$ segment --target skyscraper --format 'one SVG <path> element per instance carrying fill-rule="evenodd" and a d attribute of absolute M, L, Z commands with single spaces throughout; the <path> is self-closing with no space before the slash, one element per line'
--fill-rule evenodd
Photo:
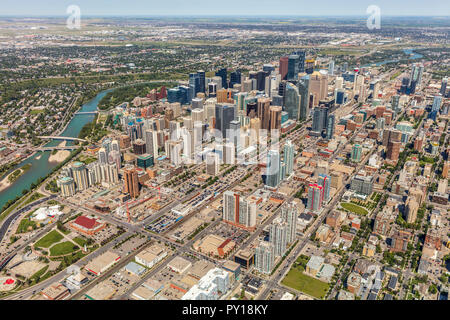
<path fill-rule="evenodd" d="M 118 140 L 113 140 L 111 143 L 111 150 L 120 152 L 120 146 Z"/>
<path fill-rule="evenodd" d="M 82 191 L 88 189 L 89 186 L 88 181 L 87 173 L 85 164 L 77 161 L 72 166 L 72 173 L 73 177 L 76 187 L 77 191 Z"/>
<path fill-rule="evenodd" d="M 61 190 L 61 195 L 64 197 L 70 197 L 74 195 L 75 193 L 75 188 L 74 179 L 66 176 L 59 179 L 58 182 L 59 185 Z"/>
<path fill-rule="evenodd" d="M 258 118 L 261 120 L 261 129 L 264 129 L 269 130 L 270 128 L 270 99 L 261 97 L 262 98 L 258 98 L 257 103 Z"/>
<path fill-rule="evenodd" d="M 285 87 L 284 100 L 284 109 L 288 114 L 289 119 L 291 119 L 295 121 L 299 121 L 300 111 L 300 106 L 301 98 L 299 94 L 298 88 L 293 84 L 289 82 L 287 82 Z"/>
<path fill-rule="evenodd" d="M 446 90 L 448 82 L 448 78 L 446 77 L 444 79 L 443 77 L 441 84 L 440 93 L 444 98 L 446 95 Z"/>
<path fill-rule="evenodd" d="M 334 114 L 331 114 L 328 118 L 327 123 L 326 138 L 329 140 L 333 139 L 335 128 L 335 118 Z"/>
<path fill-rule="evenodd" d="M 354 144 L 352 148 L 351 160 L 354 162 L 359 162 L 361 161 L 362 151 L 362 146 L 358 144 Z"/>
<path fill-rule="evenodd" d="M 224 193 L 223 198 L 223 218 L 224 222 L 231 224 L 235 226 L 249 230 L 253 230 L 256 226 L 256 222 L 257 208 L 256 203 L 246 198 L 241 196 L 239 193 L 235 193 L 229 190 Z"/>
<path fill-rule="evenodd" d="M 396 115 L 397 114 L 400 112 L 399 100 L 400 102 L 400 96 L 398 95 L 394 95 L 392 98 L 392 103 L 391 101 L 392 109 Z"/>
<path fill-rule="evenodd" d="M 124 169 L 124 193 L 128 193 L 129 194 L 131 198 L 136 198 L 138 197 L 140 192 L 139 189 L 138 174 L 135 168 L 133 167 L 128 167 Z"/>
<path fill-rule="evenodd" d="M 280 106 L 271 106 L 270 109 L 270 129 L 273 130 L 281 130 L 281 119 L 282 107 Z"/>
<path fill-rule="evenodd" d="M 203 110 L 203 99 L 201 98 L 193 98 L 191 102 L 192 108 L 192 110 L 199 109 Z"/>
<path fill-rule="evenodd" d="M 324 106 L 320 106 L 322 107 L 317 107 L 313 109 L 313 114 L 312 131 L 316 133 L 318 135 L 325 129 L 327 125 L 328 113 L 328 108 Z"/>
<path fill-rule="evenodd" d="M 225 68 L 221 68 L 223 69 L 219 69 L 215 74 L 216 76 L 221 77 L 222 81 L 221 83 L 222 87 L 223 88 L 227 89 L 228 88 L 227 77 L 227 69 Z"/>
<path fill-rule="evenodd" d="M 261 241 L 259 245 L 255 250 L 255 269 L 259 272 L 265 274 L 271 274 L 274 264 L 275 257 L 273 244 L 265 241 Z"/>
<path fill-rule="evenodd" d="M 281 215 L 283 219 L 287 224 L 287 243 L 292 243 L 295 241 L 297 232 L 297 221 L 298 217 L 297 206 L 292 201 L 291 203 L 284 205 L 281 210 Z"/>
<path fill-rule="evenodd" d="M 328 70 L 328 74 L 330 75 L 334 75 L 334 67 L 335 65 L 334 60 L 331 60 L 329 64 Z"/>
<path fill-rule="evenodd" d="M 422 78 L 423 70 L 423 65 L 419 63 L 417 63 L 412 66 L 412 67 L 409 84 L 409 93 L 414 94 L 416 90 L 416 88 L 420 87 Z"/>
<path fill-rule="evenodd" d="M 326 203 L 329 201 L 330 197 L 331 177 L 328 175 L 320 173 L 318 179 L 318 185 L 322 186 L 322 202 Z"/>
<path fill-rule="evenodd" d="M 188 97 L 189 102 L 194 98 L 195 98 L 198 92 L 201 92 L 201 82 L 200 77 L 198 73 L 190 73 L 189 76 L 189 84 L 190 92 L 189 99 Z"/>
<path fill-rule="evenodd" d="M 265 79 L 267 75 L 267 73 L 262 70 L 258 71 L 256 76 L 257 84 L 257 90 L 260 91 L 264 91 L 265 89 Z"/>
<path fill-rule="evenodd" d="M 298 82 L 298 91 L 300 95 L 300 109 L 299 120 L 303 120 L 302 121 L 306 120 L 309 115 L 309 95 L 310 97 L 309 90 L 309 75 L 304 75 Z"/>
<path fill-rule="evenodd" d="M 283 256 L 287 248 L 287 239 L 288 227 L 286 222 L 281 219 L 275 221 L 270 225 L 269 230 L 269 240 L 271 244 L 272 244 L 274 248 L 274 252 L 275 256 Z"/>
<path fill-rule="evenodd" d="M 145 134 L 146 152 L 152 156 L 155 160 L 158 156 L 158 149 L 157 132 L 154 130 L 147 130 L 146 129 Z"/>
<path fill-rule="evenodd" d="M 286 80 L 287 75 L 288 71 L 288 66 L 289 58 L 288 56 L 284 56 L 280 58 L 279 65 L 279 72 L 281 76 L 281 80 Z"/>
<path fill-rule="evenodd" d="M 219 130 L 222 134 L 222 138 L 226 137 L 227 131 L 230 127 L 230 123 L 235 119 L 235 106 L 230 104 L 216 104 L 215 113 L 215 129 Z"/>
<path fill-rule="evenodd" d="M 209 152 L 206 157 L 206 173 L 211 176 L 215 176 L 218 174 L 219 170 L 219 156 L 217 153 L 213 152 Z"/>
<path fill-rule="evenodd" d="M 267 158 L 266 177 L 266 182 L 265 184 L 269 187 L 273 188 L 277 188 L 280 182 L 280 154 L 278 150 L 269 150 Z"/>
<path fill-rule="evenodd" d="M 284 162 L 286 165 L 286 176 L 290 176 L 291 175 L 293 171 L 294 159 L 294 146 L 290 140 L 287 140 L 284 146 Z"/>
<path fill-rule="evenodd" d="M 297 55 L 290 55 L 288 58 L 288 65 L 287 80 L 294 80 L 298 79 L 298 75 L 299 71 L 298 66 L 299 68 L 299 61 L 300 57 Z"/>
<path fill-rule="evenodd" d="M 230 122 L 230 127 L 227 133 L 227 137 L 230 142 L 234 145 L 235 152 L 234 153 L 236 156 L 241 150 L 241 126 L 240 121 L 236 120 L 234 120 Z"/>
<path fill-rule="evenodd" d="M 201 70 L 200 69 L 197 73 L 200 80 L 200 92 L 204 93 L 206 90 L 206 84 L 205 71 Z"/>
<path fill-rule="evenodd" d="M 313 97 L 313 106 L 318 106 L 320 101 L 326 98 L 328 93 L 328 82 L 327 75 L 325 75 L 320 72 L 314 71 L 309 77 L 309 83 L 310 89 L 309 87 L 310 92 Z"/>
<path fill-rule="evenodd" d="M 440 110 L 442 102 L 442 96 L 438 95 L 436 95 L 433 100 L 432 108 L 431 111 L 434 112 L 438 112 Z"/>
<path fill-rule="evenodd" d="M 100 148 L 98 152 L 98 160 L 101 165 L 104 165 L 108 163 L 108 159 L 107 154 L 105 148 Z"/>
<path fill-rule="evenodd" d="M 321 186 L 317 184 L 309 184 L 308 192 L 307 207 L 308 210 L 315 212 L 321 209 L 322 207 L 322 186 Z"/>
<path fill-rule="evenodd" d="M 391 141 L 389 141 L 387 147 L 387 151 L 386 155 L 387 159 L 394 161 L 398 160 L 400 152 L 400 150 L 401 142 Z"/>
<path fill-rule="evenodd" d="M 241 84 L 241 71 L 242 70 L 238 69 L 233 72 L 231 72 L 230 77 L 230 87 L 233 88 L 234 84 Z"/>
<path fill-rule="evenodd" d="M 298 67 L 297 68 L 299 73 L 301 73 L 305 72 L 305 68 L 306 52 L 305 50 L 299 50 L 295 52 L 293 52 L 293 54 L 298 56 L 299 57 L 297 63 L 298 63 Z"/>

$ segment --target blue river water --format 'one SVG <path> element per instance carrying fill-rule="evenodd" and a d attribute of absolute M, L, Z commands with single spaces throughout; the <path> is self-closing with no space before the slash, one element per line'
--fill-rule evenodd
<path fill-rule="evenodd" d="M 9 187 L 1 192 L 0 193 L 0 208 L 2 208 L 6 202 L 19 196 L 22 194 L 22 190 L 27 189 L 41 177 L 45 176 L 52 171 L 52 169 L 58 165 L 58 163 L 48 162 L 50 151 L 39 152 L 30 157 L 18 164 L 15 168 L 11 169 L 8 173 L 24 165 L 29 163 L 32 165 L 30 169 L 21 176 Z M 71 137 L 78 137 L 81 130 L 84 125 L 93 121 L 96 115 L 92 114 L 81 114 L 74 116 L 60 136 Z M 109 92 L 114 89 L 109 89 L 99 93 L 96 97 L 85 104 L 80 108 L 79 112 L 96 111 L 100 100 Z M 55 146 L 62 142 L 60 141 L 54 141 L 49 142 L 46 146 Z M 68 140 L 67 145 L 71 145 L 73 143 Z"/>
<path fill-rule="evenodd" d="M 413 52 L 413 49 L 404 49 L 403 52 L 408 55 L 410 60 L 418 59 L 424 57 L 421 54 Z M 362 68 L 367 67 L 369 67 L 373 65 L 378 66 L 384 65 L 390 63 L 394 63 L 400 61 L 400 59 L 394 59 L 390 60 L 385 60 L 377 63 L 371 64 L 369 64 L 361 66 Z"/>

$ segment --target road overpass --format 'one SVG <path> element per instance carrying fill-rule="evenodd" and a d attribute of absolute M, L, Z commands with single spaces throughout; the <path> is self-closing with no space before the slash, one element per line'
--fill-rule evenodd
<path fill-rule="evenodd" d="M 84 112 L 77 112 L 73 114 L 75 115 L 90 114 L 97 114 L 100 112 L 96 111 L 88 111 Z"/>
<path fill-rule="evenodd" d="M 61 140 L 72 141 L 87 142 L 87 140 L 83 139 L 76 138 L 72 137 L 54 136 L 39 136 L 36 138 L 42 139 L 46 139 Z"/>
<path fill-rule="evenodd" d="M 57 150 L 75 150 L 79 148 L 78 146 L 68 146 L 62 147 L 56 146 L 54 147 L 42 147 L 36 150 L 37 152 L 41 152 Z"/>

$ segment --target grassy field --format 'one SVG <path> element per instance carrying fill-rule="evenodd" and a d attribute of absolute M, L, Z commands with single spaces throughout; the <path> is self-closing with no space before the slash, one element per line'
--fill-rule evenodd
<path fill-rule="evenodd" d="M 35 110 L 31 110 L 30 113 L 32 115 L 34 115 L 39 114 L 44 112 L 44 110 L 42 109 L 33 109 Z"/>
<path fill-rule="evenodd" d="M 57 256 L 69 254 L 79 249 L 80 248 L 72 243 L 73 242 L 68 241 L 64 241 L 66 242 L 59 243 L 50 248 L 50 255 L 53 256 Z"/>
<path fill-rule="evenodd" d="M 30 281 L 31 280 L 35 282 L 43 276 L 49 267 L 47 264 L 46 266 L 45 266 L 30 277 Z"/>
<path fill-rule="evenodd" d="M 289 287 L 305 293 L 316 298 L 321 299 L 324 297 L 328 290 L 329 286 L 327 283 L 321 281 L 306 275 L 297 267 L 293 267 L 282 281 L 282 284 Z"/>
<path fill-rule="evenodd" d="M 30 231 L 29 228 L 30 226 L 32 231 L 34 229 L 37 227 L 36 222 L 35 222 L 29 219 L 31 218 L 26 218 L 22 219 L 17 229 L 16 233 L 24 233 Z"/>
<path fill-rule="evenodd" d="M 361 215 L 367 215 L 368 213 L 368 211 L 364 208 L 353 203 L 341 202 L 341 206 L 345 209 L 351 212 Z"/>
<path fill-rule="evenodd" d="M 73 239 L 74 243 L 75 242 L 82 247 L 88 242 L 83 238 L 81 237 L 76 237 L 74 238 Z"/>
<path fill-rule="evenodd" d="M 53 244 L 58 242 L 62 240 L 64 238 L 63 237 L 58 231 L 54 230 L 53 230 L 38 241 L 35 243 L 35 247 L 48 248 Z"/>

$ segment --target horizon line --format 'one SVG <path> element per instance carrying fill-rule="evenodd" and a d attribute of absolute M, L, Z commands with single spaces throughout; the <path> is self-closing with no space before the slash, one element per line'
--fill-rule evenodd
<path fill-rule="evenodd" d="M 251 14 L 247 15 L 225 14 L 154 14 L 150 15 L 142 14 L 131 14 L 127 15 L 115 14 L 104 14 L 100 15 L 94 14 L 82 14 L 83 17 L 94 18 L 102 18 L 107 17 L 122 18 L 137 17 L 141 18 L 148 17 L 146 18 L 165 17 L 192 17 L 190 18 L 201 17 L 203 18 L 208 17 L 212 18 L 221 17 L 255 18 L 259 17 L 264 18 L 298 18 L 313 17 L 320 18 L 318 17 L 329 18 L 354 17 L 366 17 L 368 16 L 363 14 L 333 15 L 321 15 L 313 14 L 309 15 L 267 14 Z M 11 17 L 20 18 L 67 18 L 68 15 L 39 15 L 7 14 L 0 14 L 0 18 L 6 17 L 11 18 Z M 382 17 L 417 17 L 440 18 L 448 18 L 450 15 L 412 15 L 404 14 L 406 15 L 392 14 L 383 14 Z"/>

